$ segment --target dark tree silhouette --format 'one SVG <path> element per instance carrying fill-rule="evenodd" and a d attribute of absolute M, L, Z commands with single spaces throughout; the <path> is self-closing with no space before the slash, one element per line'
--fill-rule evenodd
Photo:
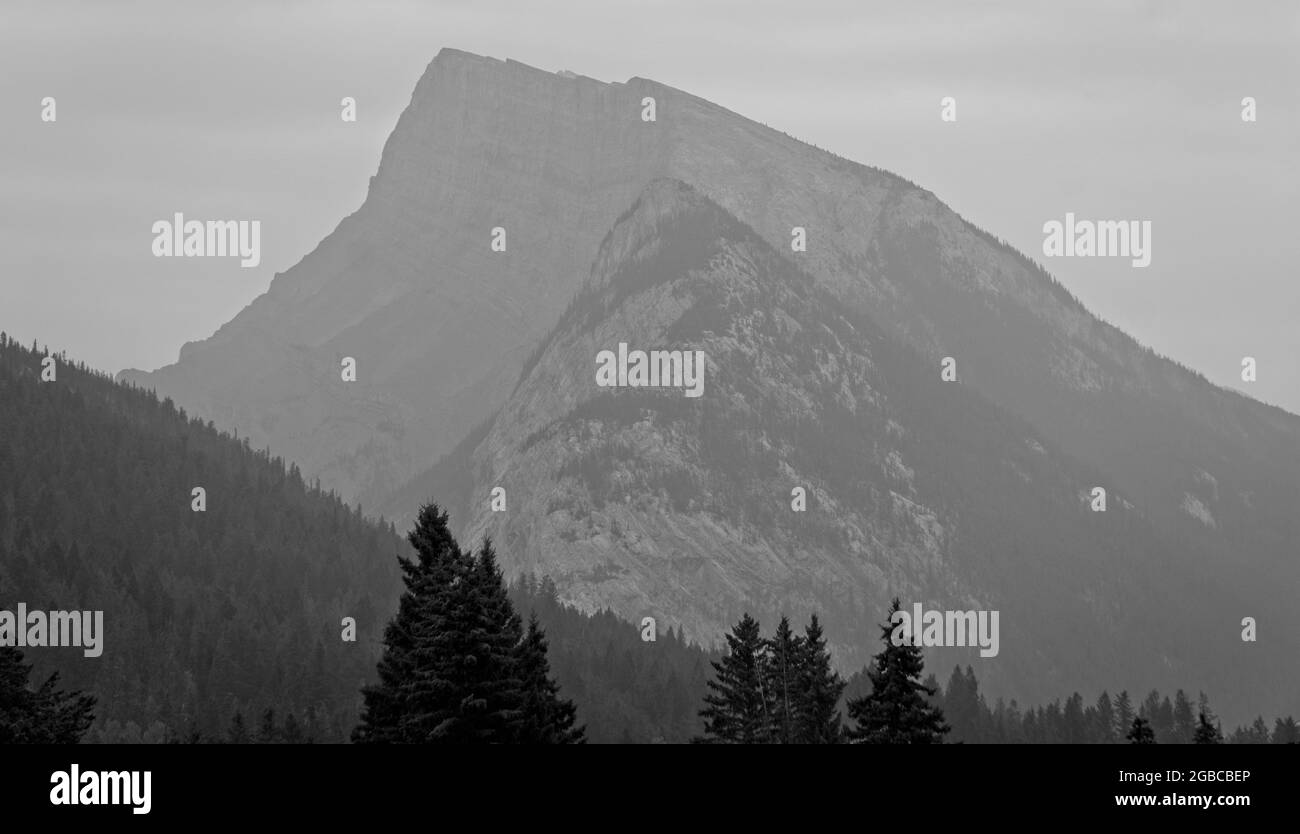
<path fill-rule="evenodd" d="M 1125 738 L 1132 744 L 1155 744 L 1155 734 L 1146 718 L 1140 717 L 1136 717 L 1133 721 L 1130 729 Z"/>
<path fill-rule="evenodd" d="M 244 744 L 251 743 L 252 739 L 248 731 L 243 718 L 242 713 L 237 711 L 233 717 L 231 724 L 226 737 L 227 742 L 233 744 Z"/>
<path fill-rule="evenodd" d="M 29 676 L 33 666 L 23 662 L 24 654 L 15 647 L 0 647 L 0 744 L 76 744 L 94 720 L 93 710 L 95 698 L 75 691 L 67 692 L 58 689 L 58 672 L 51 674 L 44 683 L 34 689 L 29 686 Z"/>
<path fill-rule="evenodd" d="M 781 744 L 791 744 L 797 740 L 799 719 L 801 708 L 800 680 L 803 658 L 803 647 L 801 639 L 793 633 L 788 618 L 782 615 L 772 638 L 767 641 L 767 663 L 764 670 L 765 678 L 765 689 L 770 695 L 770 742 Z"/>
<path fill-rule="evenodd" d="M 704 720 L 704 735 L 696 741 L 711 743 L 767 743 L 770 739 L 772 705 L 765 687 L 768 649 L 761 637 L 759 623 L 746 613 L 726 638 L 729 652 L 720 660 L 712 663 L 716 677 L 707 684 L 709 691 L 705 698 L 705 708 L 699 713 Z"/>
<path fill-rule="evenodd" d="M 576 717 L 573 705 L 558 698 L 558 689 L 549 677 L 545 638 L 535 620 L 526 638 L 508 593 L 490 541 L 485 541 L 475 557 L 463 552 L 450 532 L 447 514 L 431 503 L 423 506 L 408 538 L 417 555 L 415 561 L 399 560 L 407 588 L 400 598 L 398 612 L 385 630 L 385 648 L 378 667 L 380 683 L 363 688 L 364 711 L 352 738 L 359 743 L 559 743 L 582 740 L 582 730 L 572 728 Z"/>
<path fill-rule="evenodd" d="M 856 743 L 913 744 L 942 743 L 944 735 L 951 730 L 944 720 L 942 711 L 928 702 L 938 691 L 921 683 L 923 660 L 920 648 L 915 645 L 913 634 L 896 643 L 890 638 L 894 629 L 893 614 L 901 609 L 899 600 L 895 597 L 886 623 L 882 625 L 882 638 L 886 647 L 873 660 L 867 672 L 872 688 L 869 694 L 850 701 L 848 705 L 849 718 L 857 723 L 849 731 L 849 738 Z"/>
<path fill-rule="evenodd" d="M 800 664 L 798 725 L 797 738 L 801 743 L 822 744 L 835 744 L 842 740 L 842 722 L 838 704 L 847 684 L 834 669 L 818 617 L 813 613 L 801 644 L 802 659 Z"/>
<path fill-rule="evenodd" d="M 517 740 L 522 743 L 537 744 L 585 743 L 584 727 L 575 727 L 576 709 L 571 701 L 559 697 L 559 687 L 551 677 L 547 655 L 547 640 L 534 613 L 530 616 L 526 634 L 518 649 L 519 673 L 522 685 L 523 699 L 522 709 L 523 717 Z"/>
<path fill-rule="evenodd" d="M 1194 735 L 1194 744 L 1223 744 L 1223 735 L 1220 727 L 1215 723 L 1203 711 L 1198 714 L 1198 723 Z"/>

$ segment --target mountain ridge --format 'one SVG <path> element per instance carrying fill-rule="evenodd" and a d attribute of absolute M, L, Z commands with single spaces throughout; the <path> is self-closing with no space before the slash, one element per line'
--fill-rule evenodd
<path fill-rule="evenodd" d="M 946 389 L 914 351 L 883 335 L 870 321 L 837 315 L 833 297 L 725 211 L 681 182 L 652 182 L 606 237 L 592 275 L 526 369 L 505 408 L 383 510 L 397 513 L 419 495 L 434 495 L 451 509 L 463 539 L 503 541 L 511 570 L 552 575 L 563 597 L 585 611 L 611 607 L 628 620 L 652 615 L 705 644 L 715 643 L 743 610 L 770 618 L 822 614 L 842 669 L 857 669 L 893 594 L 950 607 L 1001 608 L 1007 629 L 1033 628 L 1045 634 L 1003 643 L 1003 660 L 974 660 L 995 692 L 1031 701 L 1061 687 L 1086 689 L 1098 681 L 1082 658 L 1104 659 L 1109 680 L 1134 680 L 1134 689 L 1180 684 L 1194 674 L 1216 693 L 1232 689 L 1198 662 L 1190 637 L 1220 658 L 1230 656 L 1236 635 L 1164 610 L 1149 612 L 1139 589 L 1162 588 L 1188 612 L 1238 597 L 1228 586 L 1209 587 L 1178 575 L 1178 556 L 1113 482 L 1055 450 L 1051 442 L 962 385 Z M 679 392 L 597 391 L 589 372 L 596 352 L 617 337 L 635 348 L 696 348 L 686 334 L 702 320 L 723 328 L 705 336 L 714 385 L 700 401 L 682 400 Z M 815 393 L 824 361 L 861 364 L 866 370 L 822 391 L 849 391 L 843 407 Z M 799 337 L 781 338 L 760 350 L 769 328 L 804 333 L 830 325 L 835 349 L 811 355 Z M 1057 580 L 1025 579 L 1010 586 L 1006 567 L 1026 559 Z M 1100 483 L 1109 489 L 1112 507 L 1106 516 L 1086 511 L 1087 489 Z M 1118 645 L 1129 630 L 1146 636 L 1125 653 L 1090 635 L 1100 629 Z M 808 487 L 807 516 L 791 513 L 789 488 Z M 742 263 L 768 264 L 748 283 L 727 270 Z M 493 487 L 505 489 L 506 512 L 491 511 Z M 959 440 L 961 415 L 971 418 L 970 441 Z M 765 368 L 757 375 L 744 364 L 751 356 Z M 1001 513 L 1013 530 L 995 532 Z M 1252 669 L 1253 682 L 1271 676 Z M 729 289 L 709 290 L 711 278 Z"/>

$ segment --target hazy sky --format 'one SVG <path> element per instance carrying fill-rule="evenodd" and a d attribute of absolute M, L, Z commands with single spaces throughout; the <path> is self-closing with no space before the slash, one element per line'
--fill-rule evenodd
<path fill-rule="evenodd" d="M 28 342 L 34 338 L 107 370 L 170 364 L 182 343 L 211 335 L 361 204 L 385 140 L 429 60 L 444 46 L 617 82 L 639 75 L 681 88 L 846 157 L 896 172 L 932 191 L 964 216 L 1040 261 L 1094 311 L 1156 349 L 1223 383 L 1300 413 L 1300 232 L 1300 3 L 939 2 L 573 2 L 71 2 L 3 0 L 0 20 L 0 328 Z M 262 266 L 242 270 L 236 260 L 153 258 L 151 224 L 179 211 L 194 219 L 259 219 L 262 223 Z M 1043 223 L 1069 211 L 1085 219 L 1152 220 L 1152 266 L 1133 270 L 1124 259 L 1049 259 L 1042 257 Z M 1259 361 L 1259 382 L 1240 383 L 1240 359 L 1249 354 Z M 357 98 L 359 122 L 343 124 L 338 101 Z M 956 97 L 958 122 L 941 122 L 939 101 Z M 44 96 L 57 98 L 57 123 L 39 120 Z M 1242 123 L 1240 101 L 1257 98 L 1258 122 Z"/>

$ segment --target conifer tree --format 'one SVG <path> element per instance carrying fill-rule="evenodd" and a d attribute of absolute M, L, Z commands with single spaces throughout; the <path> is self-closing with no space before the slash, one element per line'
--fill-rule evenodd
<path fill-rule="evenodd" d="M 353 741 L 360 743 L 423 743 L 443 738 L 456 721 L 467 695 L 460 685 L 461 665 L 465 663 L 469 629 L 465 621 L 471 616 L 472 594 L 468 587 L 473 582 L 474 560 L 460 549 L 449 530 L 447 514 L 432 504 L 422 506 L 408 540 L 417 553 L 414 561 L 398 558 L 406 589 L 400 598 L 397 614 L 384 631 L 385 648 L 378 665 L 379 683 L 363 689 L 364 706 L 360 725 L 353 732 Z"/>
<path fill-rule="evenodd" d="M 558 685 L 550 678 L 544 633 L 534 619 L 526 636 L 508 593 L 490 540 L 485 540 L 475 556 L 462 551 L 450 533 L 445 512 L 429 504 L 423 508 L 408 538 L 418 555 L 415 561 L 400 560 L 407 589 L 400 600 L 398 614 L 385 630 L 385 650 L 379 664 L 380 682 L 362 691 L 365 699 L 362 722 L 353 733 L 354 741 L 378 743 L 572 743 L 584 740 L 583 729 L 574 727 L 576 709 L 570 701 L 558 698 Z"/>
<path fill-rule="evenodd" d="M 801 664 L 804 659 L 802 641 L 793 633 L 787 616 L 782 616 L 773 637 L 767 641 L 767 656 L 765 689 L 770 694 L 771 706 L 771 742 L 782 744 L 796 743 L 800 703 Z"/>
<path fill-rule="evenodd" d="M 1175 696 L 1172 715 L 1172 730 L 1174 743 L 1185 744 L 1192 743 L 1198 726 L 1193 707 L 1187 695 L 1182 689 L 1177 689 Z"/>
<path fill-rule="evenodd" d="M 1196 744 L 1223 744 L 1223 735 L 1220 727 L 1207 716 L 1206 712 L 1201 711 L 1198 716 L 1198 724 L 1192 741 Z"/>
<path fill-rule="evenodd" d="M 1284 720 L 1281 716 L 1276 719 L 1270 743 L 1277 744 L 1300 744 L 1300 726 L 1293 717 L 1287 716 Z"/>
<path fill-rule="evenodd" d="M 1156 744 L 1155 735 L 1148 721 L 1142 717 L 1135 717 L 1125 738 L 1132 744 Z"/>
<path fill-rule="evenodd" d="M 284 721 L 282 737 L 283 742 L 287 744 L 301 744 L 306 742 L 306 740 L 301 725 L 295 715 L 290 713 Z"/>
<path fill-rule="evenodd" d="M 1116 741 L 1115 724 L 1116 711 L 1108 693 L 1104 689 L 1094 707 L 1094 718 L 1092 730 L 1093 742 L 1110 745 Z"/>
<path fill-rule="evenodd" d="M 952 728 L 949 740 L 958 740 L 970 743 L 979 743 L 983 741 L 982 728 L 981 724 L 987 712 L 987 706 L 978 692 L 978 683 L 972 668 L 968 665 L 964 672 L 959 665 L 955 666 L 946 690 L 941 693 L 943 697 L 941 703 L 945 718 Z M 937 682 L 927 678 L 926 685 L 930 687 L 936 687 Z"/>
<path fill-rule="evenodd" d="M 1131 727 L 1134 716 L 1131 698 L 1125 689 L 1117 697 L 1115 703 L 1115 725 L 1114 729 L 1116 738 L 1123 737 Z"/>
<path fill-rule="evenodd" d="M 848 703 L 849 717 L 857 723 L 848 733 L 854 743 L 914 744 L 941 743 L 950 729 L 944 720 L 942 711 L 928 701 L 938 691 L 921 683 L 923 664 L 921 649 L 915 645 L 914 634 L 901 634 L 897 644 L 890 638 L 894 630 L 893 615 L 901 609 L 900 601 L 895 597 L 887 621 L 881 627 L 885 647 L 873 660 L 867 672 L 873 689 L 869 694 Z"/>
<path fill-rule="evenodd" d="M 248 732 L 241 712 L 237 711 L 234 716 L 230 727 L 227 733 L 227 743 L 234 744 L 245 744 L 250 743 L 251 739 Z"/>
<path fill-rule="evenodd" d="M 1171 699 L 1167 695 L 1161 700 L 1159 708 L 1155 713 L 1148 716 L 1154 732 L 1167 743 L 1172 740 L 1175 726 L 1173 705 Z"/>
<path fill-rule="evenodd" d="M 58 689 L 58 672 L 52 673 L 46 681 L 34 690 L 29 687 L 29 676 L 33 666 L 24 662 L 23 652 L 15 647 L 0 647 L 0 744 L 76 744 L 94 720 L 93 709 L 97 699 L 78 692 L 65 692 Z"/>
<path fill-rule="evenodd" d="M 257 743 L 262 744 L 271 744 L 278 743 L 279 739 L 279 732 L 276 726 L 274 709 L 268 707 L 262 716 L 261 724 L 258 731 Z"/>
<path fill-rule="evenodd" d="M 822 629 L 817 616 L 812 614 L 801 643 L 803 658 L 800 664 L 800 677 L 797 737 L 799 742 L 814 744 L 838 744 L 842 737 L 842 726 L 839 705 L 846 683 L 833 668 Z"/>
<path fill-rule="evenodd" d="M 575 727 L 576 709 L 572 701 L 558 697 L 559 687 L 551 677 L 547 657 L 547 640 L 534 613 L 529 620 L 527 632 L 517 651 L 520 677 L 522 684 L 522 719 L 517 740 L 521 743 L 538 744 L 560 744 L 585 743 L 584 727 Z"/>
<path fill-rule="evenodd" d="M 1087 742 L 1087 724 L 1083 707 L 1082 696 L 1076 691 L 1066 700 L 1062 714 L 1062 720 L 1065 737 L 1064 742 L 1070 744 L 1081 744 Z"/>
<path fill-rule="evenodd" d="M 761 638 L 759 623 L 746 613 L 726 637 L 728 652 L 721 660 L 712 662 L 715 678 L 706 682 L 709 692 L 705 697 L 705 707 L 699 713 L 704 720 L 704 735 L 694 741 L 709 743 L 765 743 L 769 741 L 771 721 L 771 702 L 764 685 L 767 660 L 767 647 Z"/>
<path fill-rule="evenodd" d="M 473 726 L 450 727 L 446 729 L 450 737 L 460 736 L 462 730 L 469 730 L 468 739 L 495 743 L 513 741 L 517 736 L 523 721 L 523 684 L 520 674 L 518 647 L 524 636 L 520 619 L 509 599 L 491 542 L 485 539 L 474 562 L 470 581 L 459 587 L 470 595 L 466 609 L 470 652 L 464 659 L 465 686 L 468 696 L 464 718 L 473 720 Z"/>

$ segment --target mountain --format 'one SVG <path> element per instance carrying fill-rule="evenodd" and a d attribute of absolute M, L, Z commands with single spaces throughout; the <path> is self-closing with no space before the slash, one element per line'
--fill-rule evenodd
<path fill-rule="evenodd" d="M 998 610 L 1003 636 L 995 659 L 953 651 L 977 664 L 994 689 L 1030 702 L 1115 681 L 1146 685 L 1188 679 L 1231 700 L 1240 636 L 1205 612 L 1248 605 L 1224 585 L 1196 581 L 1186 559 L 1111 477 L 1068 455 L 1027 421 L 1007 413 L 969 386 L 941 380 L 939 365 L 850 307 L 748 227 L 685 183 L 663 179 L 649 185 L 605 238 L 588 281 L 527 365 L 514 392 L 493 420 L 391 502 L 396 512 L 418 494 L 436 494 L 465 519 L 463 539 L 493 538 L 510 554 L 512 568 L 553 576 L 561 595 L 590 610 L 607 604 L 629 620 L 649 616 L 681 625 L 688 637 L 714 643 L 747 610 L 766 622 L 821 613 L 841 666 L 858 669 L 877 648 L 876 629 L 893 595 L 943 609 Z M 680 388 L 602 387 L 596 383 L 597 356 L 621 343 L 633 350 L 703 351 L 707 359 L 702 396 L 688 398 Z M 1284 653 L 1274 644 L 1246 678 L 1254 685 L 1288 680 Z M 1095 514 L 1088 499 L 1094 485 L 1110 490 L 1108 511 Z M 791 509 L 794 487 L 807 490 L 807 511 Z M 493 511 L 491 490 L 504 488 L 505 511 Z"/>
<path fill-rule="evenodd" d="M 641 78 L 610 84 L 444 49 L 428 67 L 388 142 L 363 206 L 250 306 L 206 341 L 185 346 L 177 363 L 152 374 L 125 374 L 297 462 L 326 485 L 372 508 L 443 454 L 469 462 L 478 444 L 457 442 L 505 429 L 488 422 L 507 403 L 533 348 L 551 334 L 583 281 L 606 233 L 650 181 L 682 181 L 784 256 L 796 225 L 807 230 L 808 247 L 797 266 L 849 321 L 869 320 L 888 344 L 914 351 L 930 373 L 943 357 L 954 357 L 961 388 L 990 402 L 1007 426 L 1027 426 L 1053 462 L 1069 460 L 1111 490 L 1109 524 L 1130 506 L 1153 542 L 1127 545 L 1126 558 L 1152 578 L 1134 600 L 1159 626 L 1135 635 L 1121 628 L 1127 614 L 1097 589 L 1069 586 L 1095 625 L 1135 654 L 1134 641 L 1169 648 L 1150 675 L 1177 678 L 1164 686 L 1185 686 L 1211 666 L 1241 693 L 1257 664 L 1273 664 L 1289 677 L 1257 697 L 1290 701 L 1250 708 L 1295 711 L 1296 673 L 1286 655 L 1300 629 L 1300 615 L 1285 592 L 1300 580 L 1293 544 L 1300 532 L 1300 418 L 1217 387 L 1096 318 L 1035 263 L 959 217 L 929 192 L 897 176 L 836 157 L 687 93 Z M 979 558 L 998 562 L 1002 587 L 1034 576 L 1044 542 L 1029 552 L 1010 543 Z M 1201 613 L 1212 632 L 1180 634 L 1170 598 L 1214 603 Z M 1046 655 L 1043 676 L 1080 674 L 1074 654 Z M 1241 619 L 1250 615 L 1261 624 L 1260 643 L 1240 643 Z M 347 355 L 358 359 L 358 382 L 341 382 L 338 362 Z M 491 229 L 507 228 L 507 252 L 491 251 Z M 952 425 L 951 443 L 975 442 L 968 430 Z M 646 95 L 656 101 L 656 121 L 640 118 Z M 837 604 L 863 592 L 838 588 Z M 927 418 L 905 413 L 904 431 Z M 753 360 L 762 368 L 781 359 L 764 355 Z M 922 576 L 899 578 L 919 587 Z"/>

